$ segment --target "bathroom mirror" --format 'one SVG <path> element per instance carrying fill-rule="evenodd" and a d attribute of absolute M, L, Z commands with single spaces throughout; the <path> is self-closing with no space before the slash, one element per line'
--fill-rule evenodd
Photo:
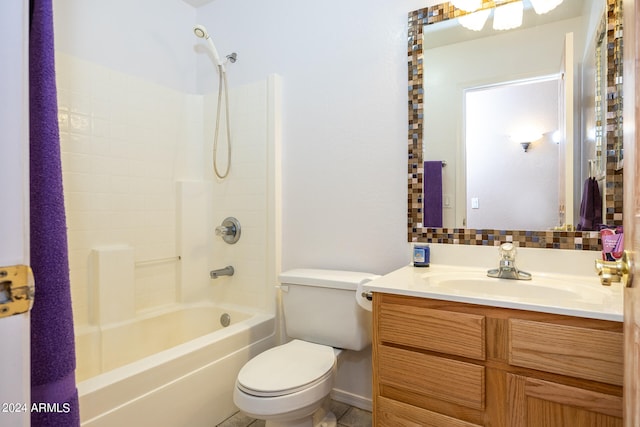
<path fill-rule="evenodd" d="M 566 0 L 555 10 L 543 15 L 528 17 L 525 4 L 524 26 L 514 30 L 496 32 L 489 21 L 481 33 L 460 28 L 457 17 L 464 14 L 446 2 L 409 13 L 409 169 L 408 240 L 460 244 L 494 245 L 496 241 L 515 241 L 521 246 L 553 248 L 599 250 L 598 233 L 552 229 L 565 223 L 575 226 L 579 213 L 582 183 L 596 164 L 595 149 L 595 88 L 569 97 L 575 101 L 575 107 L 568 107 L 577 117 L 569 122 L 575 129 L 567 128 L 567 133 L 574 138 L 573 160 L 569 159 L 565 185 L 560 177 L 555 185 L 570 188 L 575 194 L 567 202 L 567 212 L 574 210 L 573 218 L 562 222 L 563 206 L 559 201 L 557 208 L 558 221 L 546 227 L 519 225 L 515 229 L 506 223 L 481 224 L 466 229 L 467 202 L 471 203 L 471 195 L 465 193 L 467 182 L 486 184 L 480 177 L 469 175 L 465 163 L 463 96 L 466 90 L 504 83 L 565 75 L 560 65 L 566 48 L 560 37 L 572 32 L 577 40 L 568 43 L 575 48 L 576 62 L 573 88 L 583 88 L 581 78 L 599 74 L 586 69 L 590 64 L 582 64 L 582 58 L 591 52 L 591 62 L 596 63 L 596 46 L 605 47 L 602 57 L 606 63 L 600 72 L 603 114 L 607 121 L 604 142 L 606 149 L 601 163 L 604 177 L 601 188 L 611 193 L 606 198 L 606 217 L 602 220 L 611 226 L 621 220 L 621 171 L 619 158 L 621 153 L 621 99 L 612 94 L 621 91 L 621 73 L 619 57 L 621 53 L 620 2 Z M 423 193 L 424 160 L 444 161 L 447 165 L 442 168 L 443 227 L 430 227 L 424 221 L 424 199 L 430 195 Z M 538 129 L 542 135 L 530 148 L 539 150 L 525 153 L 516 140 L 510 148 L 523 159 L 541 162 L 540 168 L 544 167 L 545 160 L 535 160 L 543 143 L 552 148 L 558 133 L 552 128 Z M 506 47 L 510 44 L 527 52 L 524 62 L 529 62 L 528 68 L 510 66 L 513 59 Z M 609 31 L 601 31 L 602 13 L 609 17 Z M 514 192 L 502 196 L 517 205 Z M 517 181 L 518 173 L 502 178 L 506 181 Z M 547 39 L 555 41 L 553 46 L 542 43 Z M 496 168 L 494 162 L 486 165 L 486 169 Z M 485 0 L 485 6 L 492 6 L 493 2 Z M 562 116 L 557 130 L 562 130 Z M 525 28 L 528 21 L 534 27 Z M 520 188 L 528 187 L 525 180 Z"/>

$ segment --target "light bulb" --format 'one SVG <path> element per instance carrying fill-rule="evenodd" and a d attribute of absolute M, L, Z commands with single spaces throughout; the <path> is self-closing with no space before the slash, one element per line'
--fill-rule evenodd
<path fill-rule="evenodd" d="M 472 12 L 478 9 L 482 6 L 482 0 L 452 0 L 452 4 L 458 9 L 462 10 L 466 12 Z"/>
<path fill-rule="evenodd" d="M 562 3 L 563 0 L 530 0 L 532 5 L 534 9 L 537 14 L 544 14 L 552 10 Z"/>
<path fill-rule="evenodd" d="M 459 24 L 466 28 L 474 31 L 478 31 L 482 30 L 490 14 L 491 10 L 489 9 L 485 9 L 459 17 Z"/>
<path fill-rule="evenodd" d="M 523 11 L 523 1 L 517 1 L 496 7 L 494 14 L 493 28 L 496 30 L 507 30 L 516 28 L 522 25 Z"/>

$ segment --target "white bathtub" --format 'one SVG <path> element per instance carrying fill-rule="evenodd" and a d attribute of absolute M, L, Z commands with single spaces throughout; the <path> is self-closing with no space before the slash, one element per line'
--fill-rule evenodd
<path fill-rule="evenodd" d="M 232 401 L 232 393 L 237 373 L 246 361 L 275 344 L 275 322 L 273 314 L 249 313 L 200 304 L 180 306 L 167 311 L 147 314 L 132 321 L 81 331 L 76 337 L 81 425 L 94 427 L 130 426 L 214 426 L 236 411 Z M 225 312 L 231 314 L 231 326 L 222 327 L 218 318 Z"/>

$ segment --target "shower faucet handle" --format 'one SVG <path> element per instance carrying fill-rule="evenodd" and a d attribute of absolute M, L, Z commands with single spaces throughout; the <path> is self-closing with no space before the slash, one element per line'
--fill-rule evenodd
<path fill-rule="evenodd" d="M 215 228 L 215 234 L 218 236 L 233 235 L 235 231 L 233 227 L 229 227 L 223 226 L 222 225 Z"/>
<path fill-rule="evenodd" d="M 215 233 L 217 236 L 221 236 L 224 241 L 229 244 L 234 244 L 240 239 L 241 229 L 239 221 L 233 217 L 228 217 L 224 219 L 221 225 L 215 228 Z"/>

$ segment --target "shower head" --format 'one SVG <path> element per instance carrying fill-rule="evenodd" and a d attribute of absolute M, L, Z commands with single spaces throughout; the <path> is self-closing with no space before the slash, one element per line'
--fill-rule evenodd
<path fill-rule="evenodd" d="M 199 24 L 194 26 L 193 31 L 196 37 L 205 39 L 208 43 L 215 62 L 218 67 L 224 72 L 224 65 L 220 58 L 217 50 L 206 28 L 202 25 Z"/>
<path fill-rule="evenodd" d="M 203 38 L 208 39 L 209 37 L 208 33 L 206 29 L 203 25 L 195 25 L 193 29 L 195 35 L 199 38 Z"/>

